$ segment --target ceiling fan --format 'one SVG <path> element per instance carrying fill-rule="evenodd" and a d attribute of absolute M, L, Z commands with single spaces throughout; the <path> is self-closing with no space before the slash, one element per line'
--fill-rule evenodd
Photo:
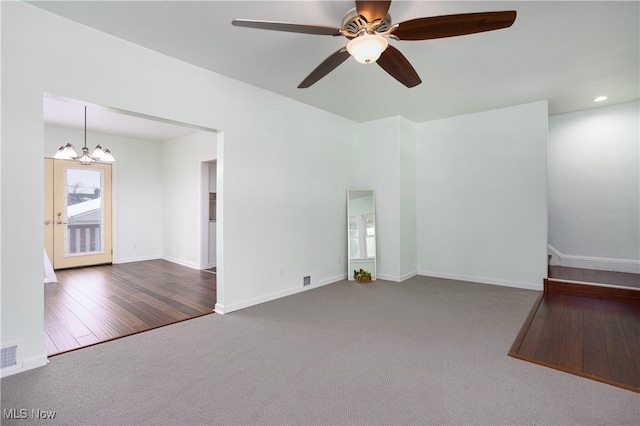
<path fill-rule="evenodd" d="M 392 25 L 388 12 L 391 1 L 370 1 L 355 1 L 356 6 L 344 15 L 341 28 L 284 22 L 238 19 L 231 22 L 235 26 L 318 35 L 343 36 L 351 40 L 347 45 L 330 55 L 299 84 L 297 88 L 308 88 L 341 64 L 351 55 L 359 62 L 367 64 L 375 62 L 389 74 L 409 89 L 421 83 L 421 79 L 413 67 L 402 53 L 393 46 L 388 44 L 387 37 L 399 40 L 424 40 L 451 37 L 477 33 L 510 27 L 516 19 L 516 11 L 507 11 L 472 13 L 417 18 Z"/>

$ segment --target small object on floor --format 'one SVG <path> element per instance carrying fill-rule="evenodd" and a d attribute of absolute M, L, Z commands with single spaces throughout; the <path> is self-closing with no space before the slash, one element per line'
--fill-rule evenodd
<path fill-rule="evenodd" d="M 364 283 L 371 282 L 372 278 L 371 273 L 361 268 L 362 269 L 356 270 L 354 270 L 354 276 L 353 274 L 354 279 L 361 283 Z"/>

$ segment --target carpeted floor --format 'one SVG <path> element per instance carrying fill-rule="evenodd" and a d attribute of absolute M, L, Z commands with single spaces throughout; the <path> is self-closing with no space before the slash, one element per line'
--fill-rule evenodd
<path fill-rule="evenodd" d="M 25 409 L 30 417 L 32 409 L 56 411 L 55 419 L 3 419 L 3 424 L 436 424 L 640 424 L 640 394 L 507 357 L 507 353 L 536 298 L 537 292 L 423 277 L 415 277 L 402 283 L 379 281 L 364 285 L 353 282 L 340 282 L 222 316 L 211 315 L 58 356 L 48 366 L 2 379 L 2 410 Z"/>

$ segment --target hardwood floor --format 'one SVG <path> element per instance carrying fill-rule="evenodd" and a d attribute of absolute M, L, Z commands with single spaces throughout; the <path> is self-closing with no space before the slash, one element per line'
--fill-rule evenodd
<path fill-rule="evenodd" d="M 62 270 L 56 271 L 58 282 L 45 284 L 44 299 L 45 349 L 48 356 L 148 330 L 213 312 L 216 301 L 216 275 L 188 268 L 163 260 L 152 260 L 131 263 Z"/>
<path fill-rule="evenodd" d="M 640 393 L 640 299 L 628 299 L 584 296 L 565 292 L 547 292 L 540 296 L 512 347 L 509 355 L 518 358 L 627 389 Z"/>
<path fill-rule="evenodd" d="M 549 266 L 549 278 L 585 282 L 605 284 L 628 287 L 640 288 L 640 274 L 626 273 L 610 271 L 596 270 L 555 266 Z"/>

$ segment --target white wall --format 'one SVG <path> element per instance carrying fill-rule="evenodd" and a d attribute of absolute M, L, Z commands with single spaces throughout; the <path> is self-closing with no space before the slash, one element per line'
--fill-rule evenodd
<path fill-rule="evenodd" d="M 400 247 L 400 260 L 399 271 L 401 281 L 417 274 L 417 207 L 416 203 L 417 167 L 416 155 L 417 141 L 416 124 L 399 117 L 398 122 L 400 161 L 400 221 L 399 225 Z"/>
<path fill-rule="evenodd" d="M 376 193 L 377 267 L 378 279 L 401 281 L 415 274 L 416 247 L 415 242 L 415 125 L 402 117 L 392 117 L 361 124 L 356 157 L 354 162 L 358 167 L 358 183 L 355 189 L 374 189 Z"/>
<path fill-rule="evenodd" d="M 417 163 L 417 192 L 418 274 L 537 289 L 541 289 L 546 272 L 547 194 L 546 160 L 547 150 L 547 101 L 542 101 L 519 106 L 418 124 Z"/>
<path fill-rule="evenodd" d="M 209 192 L 211 192 L 215 193 L 217 190 L 217 169 L 216 162 L 214 161 L 209 164 Z"/>
<path fill-rule="evenodd" d="M 357 139 L 357 124 L 345 119 L 174 59 L 56 16 L 24 2 L 1 2 L 2 88 L 1 228 L 1 319 L 2 343 L 22 339 L 24 343 L 24 369 L 45 364 L 43 337 L 42 238 L 44 125 L 42 121 L 43 95 L 48 93 L 157 117 L 224 131 L 223 143 L 218 139 L 219 201 L 222 211 L 218 223 L 223 245 L 218 260 L 224 263 L 218 274 L 218 309 L 225 312 L 302 290 L 302 275 L 315 271 L 321 284 L 346 277 L 346 267 L 335 260 L 346 255 L 346 213 L 345 190 L 355 183 L 355 172 L 348 154 Z M 279 276 L 281 266 L 286 273 Z"/>
<path fill-rule="evenodd" d="M 640 273 L 640 120 L 639 101 L 549 117 L 549 244 L 556 254 L 560 254 L 560 263 L 567 266 L 590 267 Z"/>
<path fill-rule="evenodd" d="M 209 231 L 208 236 L 209 240 L 208 267 L 217 266 L 217 249 L 216 245 L 217 233 L 217 225 L 216 221 L 209 221 Z M 212 161 L 209 165 L 209 192 L 216 193 L 217 189 L 217 163 Z"/>
<path fill-rule="evenodd" d="M 117 160 L 113 167 L 114 209 L 114 263 L 118 263 L 157 258 L 162 256 L 162 221 L 163 223 L 161 145 L 156 142 L 88 131 L 87 136 L 87 145 L 92 148 L 98 144 L 111 150 Z M 71 141 L 78 150 L 83 144 L 85 131 L 63 127 L 44 125 L 44 153 L 54 154 L 59 147 Z"/>
<path fill-rule="evenodd" d="M 22 2 L 2 2 L 2 155 L 0 159 L 2 256 L 1 297 L 2 342 L 24 339 L 25 369 L 44 364 L 42 267 L 43 151 L 42 99 L 44 92 L 218 130 L 217 138 L 218 242 L 217 312 L 228 312 L 302 290 L 302 276 L 312 275 L 320 285 L 346 278 L 346 208 L 346 188 L 376 189 L 379 276 L 401 281 L 417 267 L 421 273 L 539 289 L 546 272 L 546 158 L 547 104 L 543 102 L 415 125 L 399 117 L 358 124 L 294 101 L 190 65 L 59 17 Z M 163 205 L 165 224 L 170 216 L 164 244 L 173 247 L 170 256 L 197 263 L 202 229 L 188 231 L 189 244 L 177 241 L 178 230 L 186 220 L 202 224 L 204 189 L 202 156 L 210 156 L 211 144 L 203 143 L 207 150 L 191 156 L 182 152 L 186 141 L 172 141 L 161 148 L 164 193 L 186 197 Z"/>
<path fill-rule="evenodd" d="M 208 196 L 206 205 L 201 205 L 202 193 L 208 191 L 208 185 L 204 188 L 200 187 L 201 177 L 201 171 L 200 162 L 217 159 L 217 144 L 216 134 L 212 132 L 201 131 L 161 144 L 162 164 L 163 209 L 164 219 L 161 231 L 163 238 L 163 258 L 197 269 L 204 265 L 200 265 L 201 253 L 201 241 L 202 235 L 200 218 L 204 209 L 208 212 Z"/>

